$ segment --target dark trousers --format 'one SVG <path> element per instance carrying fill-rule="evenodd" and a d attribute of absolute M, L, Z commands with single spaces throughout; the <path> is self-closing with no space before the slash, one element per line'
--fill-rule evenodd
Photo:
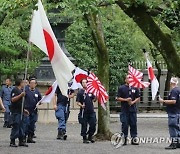
<path fill-rule="evenodd" d="M 178 139 L 180 144 L 180 114 L 168 113 L 168 122 L 169 132 L 170 136 L 175 143 L 176 141 L 177 143 Z"/>
<path fill-rule="evenodd" d="M 34 113 L 30 113 L 30 115 L 26 116 L 24 116 L 23 123 L 23 129 L 26 136 L 28 135 L 33 136 L 35 131 L 36 126 L 35 125 L 37 121 L 38 115 L 36 112 L 32 112 Z"/>
<path fill-rule="evenodd" d="M 29 116 L 25 115 L 24 114 L 23 123 L 23 128 L 25 136 L 29 135 L 28 134 L 28 130 L 29 122 Z"/>
<path fill-rule="evenodd" d="M 95 112 L 93 113 L 84 113 L 83 116 L 81 112 L 78 117 L 79 121 L 79 122 L 81 125 L 81 136 L 87 136 L 85 135 L 93 136 L 96 130 L 96 114 Z M 89 126 L 89 131 L 88 128 L 88 124 Z"/>
<path fill-rule="evenodd" d="M 132 138 L 135 137 L 137 137 L 137 113 L 135 112 L 121 112 L 120 115 L 120 120 L 122 124 L 122 131 L 124 135 L 124 137 L 127 137 L 128 135 L 128 130 L 130 126 L 130 133 Z"/>
<path fill-rule="evenodd" d="M 36 126 L 35 125 L 37 121 L 38 117 L 38 114 L 36 112 L 30 113 L 30 115 L 28 117 L 28 122 L 27 120 L 28 128 L 27 134 L 30 135 L 34 135 L 35 130 Z"/>
<path fill-rule="evenodd" d="M 11 132 L 10 139 L 13 140 L 17 138 L 22 139 L 24 136 L 23 125 L 23 121 L 21 119 L 21 114 L 19 113 L 12 113 L 11 117 L 12 119 L 12 127 Z"/>

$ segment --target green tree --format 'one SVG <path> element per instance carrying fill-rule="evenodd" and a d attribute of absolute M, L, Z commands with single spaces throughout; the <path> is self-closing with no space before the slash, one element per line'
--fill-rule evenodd
<path fill-rule="evenodd" d="M 13 2 L 14 1 L 9 1 L 1 0 L 0 3 L 0 52 L 1 56 L 0 59 L 1 63 L 0 72 L 1 75 L 13 76 L 15 77 L 20 74 L 23 74 L 25 66 L 25 64 L 26 56 L 29 44 L 28 43 L 29 32 L 31 20 L 32 12 L 32 8 L 35 8 L 34 5 L 27 1 L 16 0 Z M 38 59 L 39 59 L 43 56 L 42 55 L 37 48 L 33 47 L 32 46 L 31 59 L 28 68 L 28 73 L 33 73 L 34 68 L 39 64 Z"/>
<path fill-rule="evenodd" d="M 168 69 L 169 70 L 170 70 L 176 75 L 180 77 L 180 73 L 178 67 L 180 63 L 180 58 L 178 53 L 173 43 L 170 33 L 168 33 L 159 26 L 156 22 L 154 18 L 153 19 L 154 14 L 162 14 L 164 18 L 163 21 L 167 27 L 172 29 L 173 28 L 178 27 L 179 30 L 179 14 L 176 14 L 180 7 L 180 2 L 175 0 L 176 1 L 172 1 L 168 0 L 168 4 L 167 5 L 163 3 L 164 2 L 159 0 L 157 4 L 155 4 L 156 8 L 156 9 L 150 9 L 155 5 L 151 2 L 153 1 L 141 0 L 136 0 L 130 1 L 118 0 L 114 2 L 128 15 L 128 16 L 134 20 L 134 21 L 154 45 L 156 47 L 163 57 L 167 65 Z M 164 4 L 165 6 L 164 8 L 160 8 L 160 4 Z M 168 14 L 169 12 L 171 15 L 170 17 Z M 172 11 L 174 16 L 172 16 Z M 158 9 L 161 9 L 160 12 Z"/>

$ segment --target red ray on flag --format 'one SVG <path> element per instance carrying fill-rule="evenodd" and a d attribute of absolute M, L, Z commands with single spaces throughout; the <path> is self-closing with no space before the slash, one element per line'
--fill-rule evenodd
<path fill-rule="evenodd" d="M 87 84 L 87 89 L 86 91 L 90 93 L 91 93 L 97 97 L 98 101 L 105 110 L 106 110 L 106 108 L 105 103 L 106 103 L 108 99 L 108 95 L 105 88 L 104 87 L 101 83 L 99 79 L 96 77 L 94 73 L 90 73 L 88 77 L 87 78 L 88 83 Z"/>
<path fill-rule="evenodd" d="M 149 86 L 151 84 L 149 82 L 145 82 L 141 81 L 143 77 L 143 73 L 135 69 L 131 66 L 129 65 L 128 75 L 129 77 L 129 85 L 133 87 L 140 88 L 145 88 Z"/>

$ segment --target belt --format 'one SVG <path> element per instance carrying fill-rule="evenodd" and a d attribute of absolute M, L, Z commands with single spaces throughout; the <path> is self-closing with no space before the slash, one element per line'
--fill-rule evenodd
<path fill-rule="evenodd" d="M 66 106 L 68 103 L 59 102 L 58 104 L 57 102 L 57 106 L 60 105 Z"/>

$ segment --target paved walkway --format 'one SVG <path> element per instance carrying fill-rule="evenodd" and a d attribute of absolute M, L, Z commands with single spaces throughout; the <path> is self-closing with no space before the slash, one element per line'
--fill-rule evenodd
<path fill-rule="evenodd" d="M 167 118 L 167 116 L 168 118 L 167 113 L 141 113 L 137 114 L 137 117 L 140 118 Z M 111 114 L 110 117 L 113 118 L 119 118 L 119 114 Z"/>
<path fill-rule="evenodd" d="M 117 149 L 112 145 L 110 141 L 98 142 L 89 145 L 83 144 L 80 135 L 80 125 L 76 123 L 68 123 L 67 131 L 68 133 L 68 141 L 60 141 L 56 140 L 57 130 L 57 125 L 54 123 L 46 124 L 42 124 L 38 123 L 37 126 L 37 140 L 36 138 L 37 143 L 33 144 L 29 144 L 28 148 L 23 147 L 13 148 L 9 147 L 9 139 L 10 129 L 6 129 L 2 128 L 3 123 L 0 120 L 0 154 L 71 154 L 69 153 L 76 154 L 114 154 L 118 153 L 129 154 L 161 154 L 161 153 L 165 154 L 169 154 L 180 153 L 180 148 L 172 151 L 167 151 L 163 148 L 169 144 L 163 143 L 149 143 L 141 144 L 137 146 L 128 145 Z M 155 138 L 164 137 L 168 137 L 167 118 L 138 118 L 138 127 L 139 137 L 150 137 Z M 119 118 L 112 118 L 111 123 L 111 131 L 114 133 L 120 130 Z"/>

